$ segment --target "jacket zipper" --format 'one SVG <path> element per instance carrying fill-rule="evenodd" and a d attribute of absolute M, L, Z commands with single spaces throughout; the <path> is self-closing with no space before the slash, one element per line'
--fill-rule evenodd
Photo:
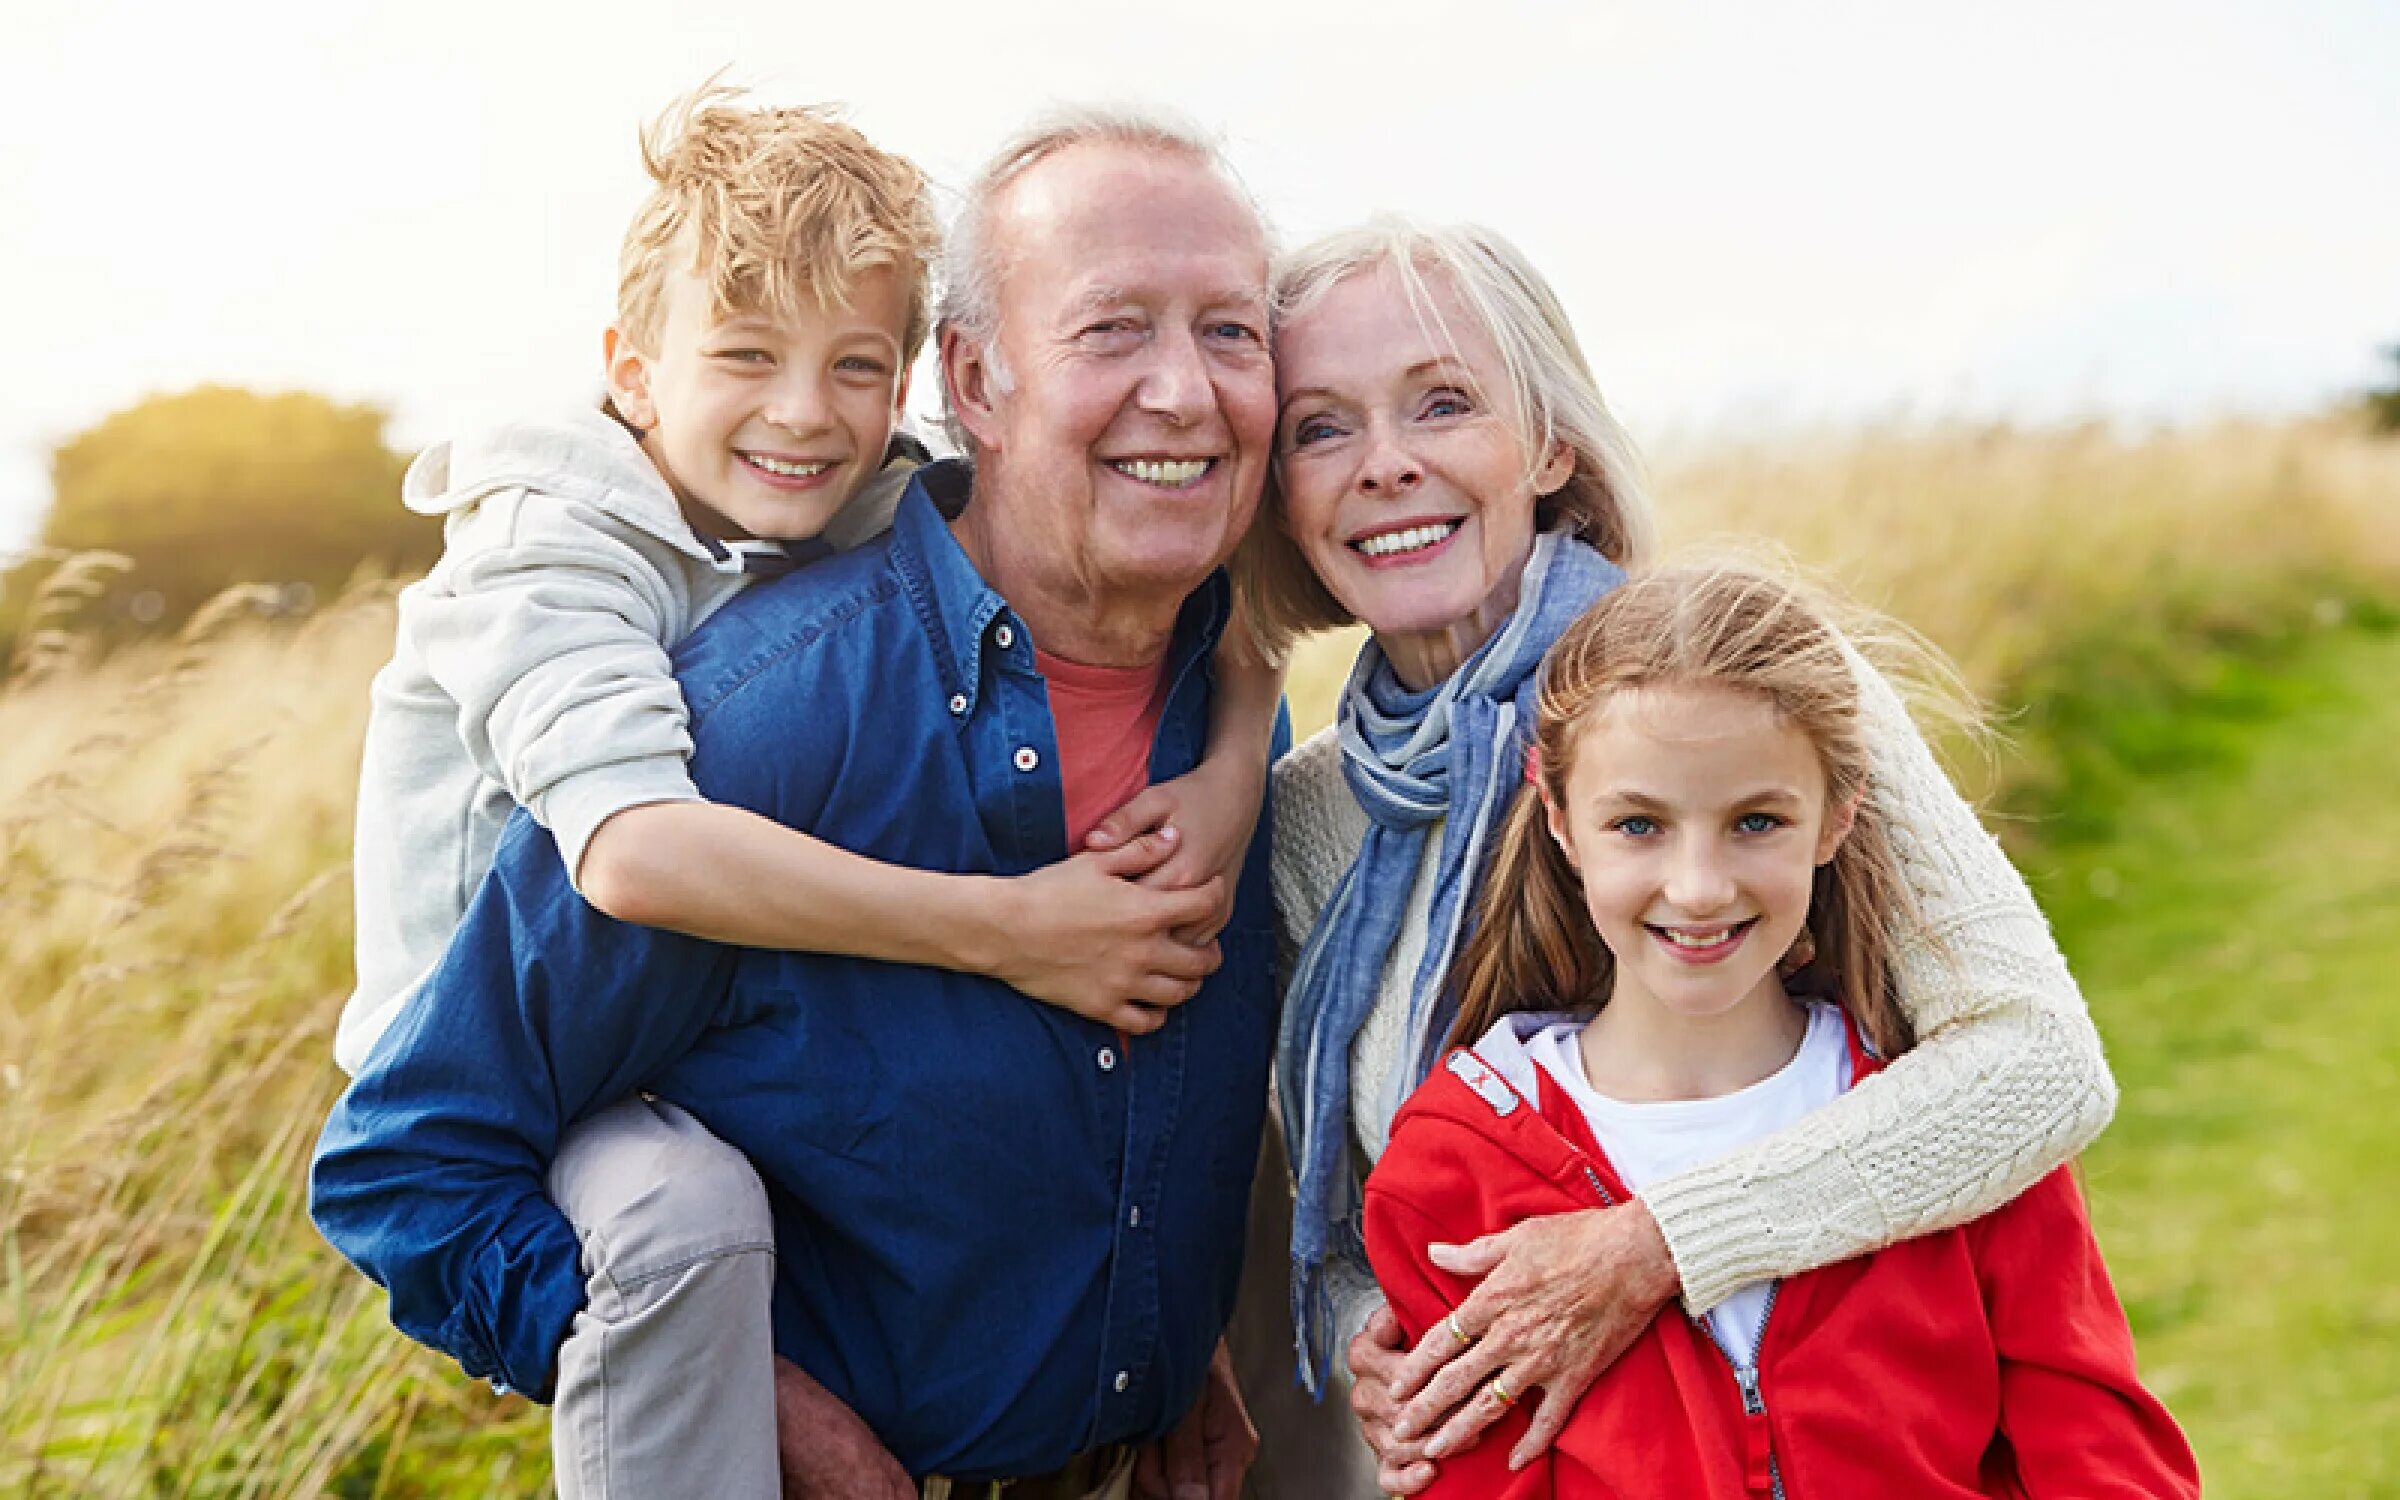
<path fill-rule="evenodd" d="M 1786 1500 L 1779 1463 L 1774 1452 L 1757 1368 L 1769 1322 L 1780 1294 L 1780 1280 L 1770 1284 L 1747 1366 L 1739 1363 L 1723 1348 L 1704 1319 L 1690 1318 L 1701 1337 L 1724 1359 L 1739 1388 L 1747 1428 L 1756 1454 L 1763 1454 L 1771 1500 Z M 1617 1202 L 1588 1162 L 1581 1164 L 1583 1175 L 1604 1206 L 1617 1206 Z"/>
<path fill-rule="evenodd" d="M 1749 1460 L 1753 1470 L 1762 1456 L 1768 1488 L 1773 1500 L 1785 1500 L 1785 1492 L 1772 1442 L 1758 1369 L 1764 1338 L 1780 1292 L 1780 1281 L 1771 1283 L 1746 1365 L 1741 1363 L 1721 1345 L 1703 1319 L 1693 1319 L 1698 1331 L 1726 1362 L 1739 1388 L 1751 1445 Z"/>

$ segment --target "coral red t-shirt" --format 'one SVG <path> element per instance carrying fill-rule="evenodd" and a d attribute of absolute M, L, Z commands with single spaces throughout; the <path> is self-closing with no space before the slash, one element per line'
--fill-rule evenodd
<path fill-rule="evenodd" d="M 1058 745 L 1069 849 L 1079 849 L 1089 829 L 1149 785 L 1149 758 L 1163 705 L 1166 657 L 1146 666 L 1122 668 L 1087 665 L 1060 659 L 1036 648 L 1036 665 L 1046 680 Z"/>

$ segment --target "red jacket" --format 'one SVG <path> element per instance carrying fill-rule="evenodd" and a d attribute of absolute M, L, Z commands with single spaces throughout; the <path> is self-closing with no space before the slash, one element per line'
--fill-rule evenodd
<path fill-rule="evenodd" d="M 1508 1473 L 1507 1457 L 1528 1426 L 1532 1402 L 1522 1402 L 1468 1451 L 1441 1461 L 1427 1500 L 1579 1500 L 1783 1495 L 1791 1500 L 1937 1500 L 1941 1497 L 2186 1497 L 2200 1492 L 2195 1457 L 2164 1407 L 2138 1383 L 2132 1340 L 2070 1172 L 2062 1167 L 1989 1216 L 1780 1282 L 1757 1352 L 1756 1399 L 1747 1404 L 1733 1367 L 1702 1325 L 1670 1307 L 1585 1394 L 1551 1451 L 1520 1474 Z M 1536 1069 L 1538 1099 L 1529 1100 L 1477 1052 L 1455 1052 L 1407 1102 L 1365 1190 L 1365 1234 L 1372 1265 L 1412 1343 L 1467 1297 L 1473 1282 L 1437 1269 L 1425 1257 L 1430 1242 L 1462 1243 L 1539 1215 L 1597 1207 L 1629 1197 L 1565 1091 Z M 1861 1076 L 1873 1065 L 1852 1043 Z"/>

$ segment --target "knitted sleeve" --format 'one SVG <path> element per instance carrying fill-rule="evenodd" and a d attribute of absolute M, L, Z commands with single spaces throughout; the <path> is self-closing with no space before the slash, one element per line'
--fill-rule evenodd
<path fill-rule="evenodd" d="M 2114 1111 L 2115 1089 L 2084 1002 L 2026 885 L 1938 765 L 1888 681 L 1855 657 L 1872 755 L 1870 797 L 1883 814 L 1926 930 L 1900 941 L 1893 959 L 1900 998 L 1920 1041 L 1914 1049 L 1815 1114 L 1732 1155 L 1653 1184 L 1642 1193 L 1672 1252 L 1690 1312 L 1701 1315 L 1742 1285 L 1809 1270 L 1977 1217 L 2007 1202 L 2094 1139 Z"/>

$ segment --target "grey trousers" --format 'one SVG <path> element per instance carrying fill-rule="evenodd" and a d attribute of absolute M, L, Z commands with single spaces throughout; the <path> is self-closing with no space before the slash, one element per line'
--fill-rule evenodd
<path fill-rule="evenodd" d="M 636 1096 L 603 1110 L 569 1131 L 547 1177 L 550 1195 L 581 1235 L 588 1301 L 561 1350 L 552 1422 L 557 1490 L 566 1500 L 771 1500 L 780 1497 L 770 1312 L 775 1237 L 763 1187 L 746 1158 L 672 1104 Z"/>
<path fill-rule="evenodd" d="M 1260 1438 L 1260 1450 L 1245 1487 L 1247 1500 L 1352 1500 L 1379 1497 L 1375 1462 L 1349 1406 L 1349 1379 L 1343 1350 L 1335 1349 L 1323 1402 L 1315 1402 L 1297 1385 L 1289 1289 L 1293 1198 L 1278 1116 L 1270 1107 L 1252 1199 L 1242 1279 L 1228 1340 L 1244 1403 Z"/>

